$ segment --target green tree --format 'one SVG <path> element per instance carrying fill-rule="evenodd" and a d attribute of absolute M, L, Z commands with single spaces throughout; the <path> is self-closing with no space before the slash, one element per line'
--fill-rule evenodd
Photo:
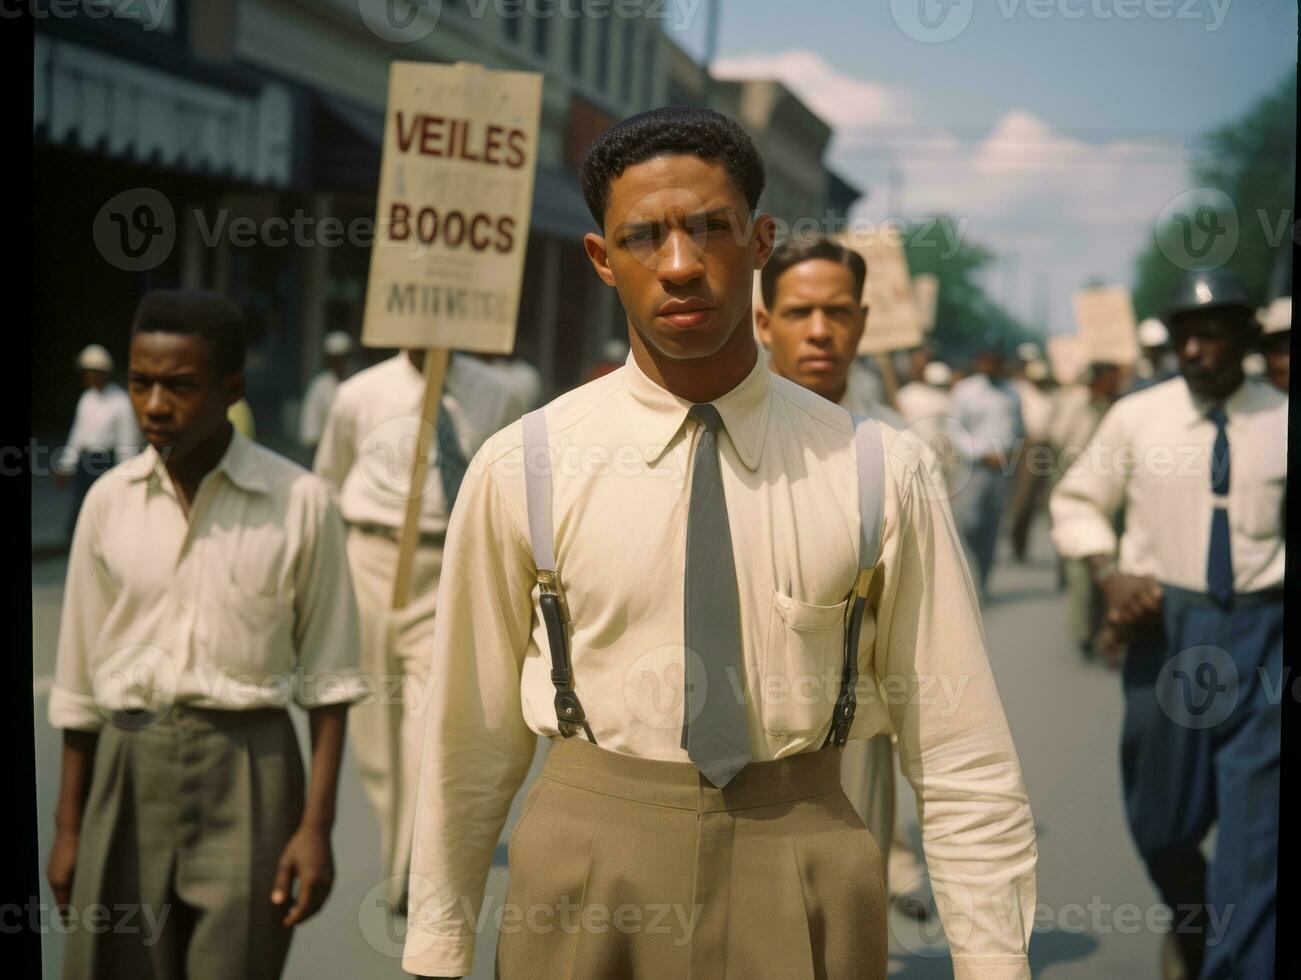
<path fill-rule="evenodd" d="M 1176 209 L 1172 220 L 1158 224 L 1146 248 L 1136 259 L 1134 301 L 1140 318 L 1161 313 L 1184 270 L 1194 265 L 1227 265 L 1240 276 L 1252 302 L 1260 307 L 1282 288 L 1290 290 L 1290 281 L 1283 283 L 1289 273 L 1294 221 L 1295 126 L 1297 72 L 1294 68 L 1273 91 L 1257 102 L 1242 119 L 1208 133 L 1193 160 L 1190 176 L 1201 193 Z"/>
<path fill-rule="evenodd" d="M 977 280 L 977 275 L 997 257 L 986 247 L 961 238 L 952 240 L 961 225 L 946 216 L 931 221 L 910 225 L 905 238 L 905 251 L 911 276 L 929 272 L 937 276 L 939 285 L 935 327 L 929 339 L 941 359 L 960 361 L 973 354 L 981 339 L 992 331 L 1011 345 L 1030 339 L 1042 345 L 1043 338 L 1034 334 L 988 296 Z M 944 232 L 951 232 L 946 241 Z"/>

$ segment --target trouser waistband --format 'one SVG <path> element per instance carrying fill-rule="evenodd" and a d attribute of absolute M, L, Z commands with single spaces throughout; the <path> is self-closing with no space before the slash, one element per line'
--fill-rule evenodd
<path fill-rule="evenodd" d="M 554 738 L 541 777 L 609 796 L 656 805 L 707 812 L 742 809 L 781 803 L 835 792 L 840 790 L 840 751 L 833 746 L 776 760 L 750 763 L 722 789 L 713 786 L 693 764 L 639 758 L 598 747 L 577 736 L 569 739 Z"/>

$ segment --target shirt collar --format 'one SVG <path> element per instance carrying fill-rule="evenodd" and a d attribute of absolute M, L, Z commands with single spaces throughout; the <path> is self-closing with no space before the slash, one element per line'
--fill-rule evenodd
<path fill-rule="evenodd" d="M 1190 428 L 1207 421 L 1211 412 L 1218 407 L 1223 410 L 1227 418 L 1233 418 L 1245 411 L 1253 395 L 1252 386 L 1257 383 L 1252 378 L 1244 377 L 1243 381 L 1228 397 L 1221 401 L 1217 401 L 1205 398 L 1194 393 L 1184 380 L 1180 378 L 1191 409 L 1191 414 L 1187 424 Z"/>
<path fill-rule="evenodd" d="M 252 442 L 236 430 L 232 430 L 230 443 L 213 471 L 222 472 L 233 485 L 248 492 L 265 493 L 270 490 L 270 483 Z M 152 445 L 121 465 L 122 476 L 131 481 L 156 481 L 163 485 L 164 469 L 160 455 Z"/>
<path fill-rule="evenodd" d="M 754 367 L 738 385 L 712 402 L 719 412 L 728 435 L 744 465 L 753 472 L 759 465 L 768 416 L 771 382 L 766 352 L 760 346 Z M 652 464 L 661 457 L 682 426 L 693 403 L 662 388 L 643 373 L 630 352 L 625 363 L 625 384 L 630 397 L 630 416 L 647 462 Z"/>

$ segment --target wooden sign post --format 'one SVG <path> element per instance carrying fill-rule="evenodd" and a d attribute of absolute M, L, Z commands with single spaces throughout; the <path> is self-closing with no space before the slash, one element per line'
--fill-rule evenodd
<path fill-rule="evenodd" d="M 473 64 L 442 65 L 396 61 L 391 65 L 376 219 L 377 233 L 371 256 L 362 340 L 365 346 L 425 350 L 424 387 L 392 601 L 393 609 L 403 608 L 408 600 L 431 442 L 435 432 L 448 361 L 453 348 L 500 354 L 513 350 L 536 167 L 542 80 L 538 73 L 490 71 Z"/>

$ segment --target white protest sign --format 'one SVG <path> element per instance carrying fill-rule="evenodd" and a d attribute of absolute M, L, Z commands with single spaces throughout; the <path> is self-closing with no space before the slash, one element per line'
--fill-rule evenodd
<path fill-rule="evenodd" d="M 1136 336 L 1136 320 L 1130 291 L 1125 286 L 1105 286 L 1078 290 L 1073 297 L 1075 319 L 1090 362 L 1130 365 L 1136 362 L 1139 352 Z"/>
<path fill-rule="evenodd" d="M 862 300 L 868 307 L 867 323 L 857 351 L 858 355 L 882 353 L 915 347 L 921 344 L 923 337 L 923 323 L 917 306 L 900 235 L 886 231 L 880 232 L 848 232 L 840 237 L 841 243 L 862 255 L 867 264 L 867 279 Z"/>
<path fill-rule="evenodd" d="M 395 61 L 391 66 L 376 220 L 377 232 L 371 257 L 362 340 L 367 346 L 456 349 L 507 354 L 513 350 L 536 167 L 542 79 L 541 73 L 491 71 L 474 64 L 442 65 Z"/>

